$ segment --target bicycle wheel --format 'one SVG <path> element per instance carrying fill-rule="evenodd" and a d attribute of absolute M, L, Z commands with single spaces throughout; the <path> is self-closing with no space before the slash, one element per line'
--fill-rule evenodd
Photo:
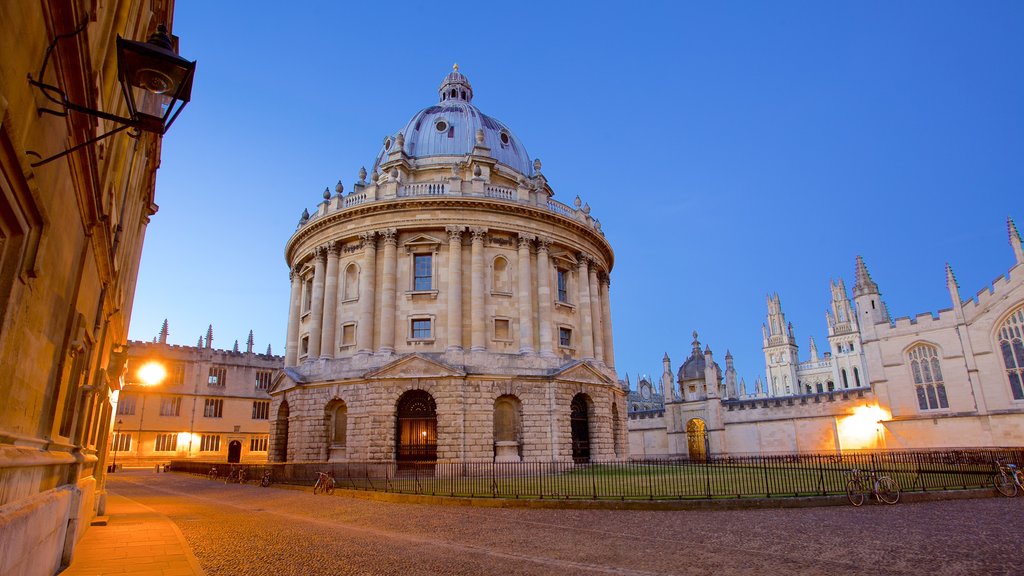
<path fill-rule="evenodd" d="M 1012 497 L 1016 495 L 1018 488 L 1015 482 L 1009 475 L 1002 473 L 993 474 L 992 482 L 998 492 L 1008 497 Z"/>
<path fill-rule="evenodd" d="M 887 504 L 895 504 L 899 501 L 900 495 L 900 489 L 894 480 L 887 476 L 878 477 L 878 488 L 877 495 L 879 499 Z"/>
<path fill-rule="evenodd" d="M 325 489 L 326 494 L 333 494 L 335 487 L 335 482 L 333 478 L 328 478 L 326 482 Z"/>
<path fill-rule="evenodd" d="M 211 480 L 215 480 L 217 476 L 216 472 L 213 470 L 211 470 L 208 474 L 208 479 Z"/>
<path fill-rule="evenodd" d="M 862 484 L 857 480 L 850 480 L 847 485 L 847 495 L 850 503 L 856 507 L 862 506 L 865 496 Z"/>
<path fill-rule="evenodd" d="M 1024 470 L 1018 469 L 1015 473 L 1014 478 L 1019 490 L 1024 488 Z"/>
<path fill-rule="evenodd" d="M 314 495 L 318 494 L 322 491 L 324 487 L 322 482 L 318 479 L 314 485 L 313 489 L 313 493 Z"/>
<path fill-rule="evenodd" d="M 270 477 L 265 475 L 261 480 L 260 485 L 265 488 L 270 486 L 271 482 L 271 478 Z"/>

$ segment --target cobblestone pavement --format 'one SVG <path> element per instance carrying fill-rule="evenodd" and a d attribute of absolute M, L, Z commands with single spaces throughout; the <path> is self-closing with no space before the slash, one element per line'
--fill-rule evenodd
<path fill-rule="evenodd" d="M 153 508 L 177 523 L 208 576 L 249 574 L 275 576 L 360 574 L 403 575 L 460 575 L 615 574 L 636 575 L 693 574 L 1012 574 L 1021 557 L 1024 528 L 1024 498 L 994 498 L 903 504 L 787 509 L 718 511 L 634 511 L 507 509 L 386 503 L 340 496 L 314 496 L 310 491 L 230 485 L 184 474 L 139 473 L 108 476 L 110 490 Z"/>

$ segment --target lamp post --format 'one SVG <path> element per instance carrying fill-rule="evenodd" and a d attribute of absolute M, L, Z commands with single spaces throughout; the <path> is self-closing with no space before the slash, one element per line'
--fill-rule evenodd
<path fill-rule="evenodd" d="M 121 441 L 120 434 L 121 427 L 123 423 L 123 419 L 119 419 L 116 423 L 113 451 L 113 457 L 110 472 L 116 472 L 116 461 L 118 450 L 118 446 Z"/>

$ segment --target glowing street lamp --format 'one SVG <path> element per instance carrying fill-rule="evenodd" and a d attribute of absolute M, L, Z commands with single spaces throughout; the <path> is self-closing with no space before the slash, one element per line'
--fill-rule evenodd
<path fill-rule="evenodd" d="M 142 365 L 138 370 L 136 374 L 140 383 L 146 386 L 156 386 L 163 382 L 167 375 L 166 368 L 160 363 L 156 361 L 149 361 Z"/>

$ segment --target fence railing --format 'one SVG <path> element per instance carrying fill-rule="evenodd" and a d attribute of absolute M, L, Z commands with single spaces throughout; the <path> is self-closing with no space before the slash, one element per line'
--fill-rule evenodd
<path fill-rule="evenodd" d="M 670 460 L 612 461 L 587 463 L 553 462 L 496 463 L 491 461 L 435 462 L 392 462 L 386 461 L 247 464 L 229 464 L 222 462 L 172 461 L 171 470 L 207 476 L 214 465 L 220 479 L 239 467 L 246 468 L 249 482 L 258 481 L 269 467 L 274 483 L 312 486 L 319 472 L 333 473 L 338 488 L 445 496 L 542 499 L 636 500 L 793 497 L 844 494 L 852 469 L 871 470 L 893 477 L 904 491 L 926 491 L 991 487 L 995 460 L 1024 465 L 1024 448 L 944 451 L 900 451 L 710 457 L 705 460 Z"/>

